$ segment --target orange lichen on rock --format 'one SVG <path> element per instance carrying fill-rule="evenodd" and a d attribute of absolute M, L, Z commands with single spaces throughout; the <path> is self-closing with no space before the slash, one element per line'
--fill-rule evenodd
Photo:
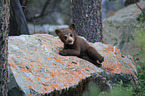
<path fill-rule="evenodd" d="M 63 87 L 68 87 L 68 85 L 67 84 L 63 84 Z"/>
<path fill-rule="evenodd" d="M 22 65 L 22 63 L 17 63 L 20 65 Z"/>
<path fill-rule="evenodd" d="M 44 57 L 47 58 L 49 60 L 52 58 Z"/>
<path fill-rule="evenodd" d="M 44 90 L 47 91 L 47 87 L 45 86 L 44 85 Z"/>
<path fill-rule="evenodd" d="M 138 15 L 141 13 L 136 13 Z"/>
<path fill-rule="evenodd" d="M 16 66 L 12 64 L 8 64 L 10 65 L 9 66 L 14 67 Z"/>
<path fill-rule="evenodd" d="M 56 64 L 52 63 L 50 64 L 54 65 Z"/>
<path fill-rule="evenodd" d="M 22 71 L 26 72 L 27 70 L 25 68 L 21 68 Z"/>
<path fill-rule="evenodd" d="M 57 88 L 58 86 L 58 84 L 57 83 L 53 83 L 52 85 L 51 83 L 51 87 Z"/>
<path fill-rule="evenodd" d="M 29 85 L 28 87 L 30 91 L 30 87 L 31 88 L 33 87 Z"/>
<path fill-rule="evenodd" d="M 39 48 L 35 48 L 35 52 L 37 49 Z"/>
<path fill-rule="evenodd" d="M 37 80 L 39 83 L 40 78 L 36 78 L 39 80 Z"/>
<path fill-rule="evenodd" d="M 26 78 L 26 79 L 30 81 L 30 78 Z"/>
<path fill-rule="evenodd" d="M 14 63 L 13 61 L 9 61 L 9 64 Z"/>
<path fill-rule="evenodd" d="M 88 67 L 86 68 L 90 70 L 90 67 Z"/>
<path fill-rule="evenodd" d="M 60 60 L 56 59 L 55 60 L 56 62 L 60 62 Z"/>
<path fill-rule="evenodd" d="M 52 73 L 49 74 L 53 77 L 56 76 Z"/>
<path fill-rule="evenodd" d="M 28 66 L 29 70 L 29 71 L 33 71 L 35 69 L 33 69 L 29 67 Z"/>
<path fill-rule="evenodd" d="M 106 49 L 106 51 L 112 51 L 113 53 L 114 49 L 113 46 L 109 45 L 108 46 Z"/>
<path fill-rule="evenodd" d="M 69 71 L 69 72 L 71 75 L 75 75 L 73 71 Z"/>

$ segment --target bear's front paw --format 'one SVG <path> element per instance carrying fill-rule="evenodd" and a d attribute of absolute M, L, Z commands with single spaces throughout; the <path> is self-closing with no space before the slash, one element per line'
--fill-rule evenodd
<path fill-rule="evenodd" d="M 99 63 L 102 63 L 104 61 L 104 57 L 102 57 L 99 59 Z"/>
<path fill-rule="evenodd" d="M 58 54 L 65 56 L 67 55 L 67 50 L 63 50 L 58 52 L 60 53 Z"/>
<path fill-rule="evenodd" d="M 102 65 L 97 59 L 97 64 L 96 65 L 97 67 L 101 67 Z"/>

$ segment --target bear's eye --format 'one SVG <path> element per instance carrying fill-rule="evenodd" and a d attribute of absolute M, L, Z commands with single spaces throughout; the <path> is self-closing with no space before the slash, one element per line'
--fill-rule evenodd
<path fill-rule="evenodd" d="M 72 37 L 73 37 L 71 33 L 70 35 Z"/>
<path fill-rule="evenodd" d="M 64 36 L 65 41 L 67 38 L 67 36 Z"/>

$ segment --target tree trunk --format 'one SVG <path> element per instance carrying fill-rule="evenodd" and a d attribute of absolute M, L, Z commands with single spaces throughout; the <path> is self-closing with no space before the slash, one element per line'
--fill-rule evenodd
<path fill-rule="evenodd" d="M 29 35 L 29 32 L 26 19 L 23 12 L 21 5 L 19 0 L 11 0 L 11 7 L 13 11 L 14 14 L 12 15 L 15 17 L 16 21 L 14 22 L 13 21 L 15 19 L 13 18 L 12 17 L 13 20 L 11 20 L 10 23 L 11 23 L 10 26 L 10 30 L 14 30 L 11 28 L 15 28 L 15 25 L 17 25 L 12 23 L 16 23 L 17 23 L 18 26 L 17 27 L 20 32 L 20 34 L 25 34 Z M 10 31 L 10 34 L 18 35 L 19 33 L 18 34 L 14 34 L 15 32 L 14 31 Z"/>
<path fill-rule="evenodd" d="M 7 88 L 7 75 L 8 77 L 7 73 L 8 55 L 7 56 L 8 52 L 7 54 L 8 48 L 8 33 L 9 29 L 8 31 L 9 19 L 10 14 L 9 10 L 10 10 L 9 8 L 10 0 L 0 0 L 0 11 L 1 15 L 0 13 L 1 22 L 2 26 L 1 25 L 0 36 L 0 96 L 7 96 L 8 89 Z"/>
<path fill-rule="evenodd" d="M 86 38 L 88 41 L 93 42 L 97 42 L 95 41 L 102 42 L 102 37 L 103 39 L 102 32 L 102 19 L 101 2 L 103 0 L 73 0 L 73 14 L 72 12 L 73 17 L 73 21 L 76 26 L 76 32 L 77 34 L 82 36 Z"/>
<path fill-rule="evenodd" d="M 9 32 L 9 36 L 19 36 L 20 34 L 19 28 L 18 27 L 18 23 L 16 21 L 15 15 L 13 10 L 12 7 L 12 3 L 10 3 L 11 8 L 10 9 L 10 24 L 9 28 L 10 28 Z"/>

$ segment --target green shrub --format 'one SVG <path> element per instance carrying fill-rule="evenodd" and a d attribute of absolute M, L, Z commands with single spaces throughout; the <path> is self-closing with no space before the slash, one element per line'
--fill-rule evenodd
<path fill-rule="evenodd" d="M 138 29 L 137 27 L 136 37 L 135 35 L 138 45 L 139 45 L 140 53 L 139 52 L 140 61 L 141 65 L 145 67 L 145 28 L 143 27 L 139 27 Z"/>
<path fill-rule="evenodd" d="M 82 95 L 85 96 L 98 96 L 100 93 L 100 91 L 97 85 L 98 84 L 93 83 L 95 82 L 90 82 L 88 86 L 88 88 L 84 94 Z"/>
<path fill-rule="evenodd" d="M 82 95 L 85 96 L 132 96 L 134 94 L 134 90 L 132 86 L 126 87 L 122 87 L 123 83 L 124 82 L 119 82 L 121 83 L 115 86 L 111 89 L 108 91 L 103 91 L 101 92 L 97 86 L 97 84 L 91 82 L 88 87 L 87 91 Z"/>
<path fill-rule="evenodd" d="M 137 65 L 138 75 L 138 80 L 139 86 L 138 84 L 137 91 L 139 92 L 136 92 L 135 96 L 145 96 L 145 86 L 144 88 L 145 84 L 145 30 L 144 26 L 137 28 L 136 35 L 136 39 L 139 46 L 140 51 L 138 55 L 139 57 L 138 63 L 140 64 Z"/>

